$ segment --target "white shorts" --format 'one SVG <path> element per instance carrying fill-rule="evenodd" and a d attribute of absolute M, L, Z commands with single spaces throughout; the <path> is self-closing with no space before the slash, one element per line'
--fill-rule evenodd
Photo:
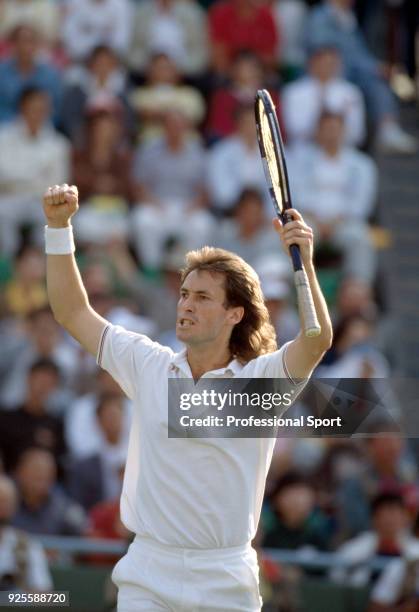
<path fill-rule="evenodd" d="M 176 548 L 163 545 L 155 541 L 137 536 L 130 546 L 126 554 L 116 565 L 111 578 L 118 588 L 118 612 L 171 612 L 260 612 L 262 603 L 259 593 L 259 573 L 256 552 L 250 545 L 228 548 L 205 550 Z"/>

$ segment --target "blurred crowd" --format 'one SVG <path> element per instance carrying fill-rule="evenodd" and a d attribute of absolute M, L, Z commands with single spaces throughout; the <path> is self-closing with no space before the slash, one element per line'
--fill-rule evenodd
<path fill-rule="evenodd" d="M 174 328 L 180 269 L 185 251 L 208 244 L 234 250 L 257 270 L 280 345 L 295 336 L 299 326 L 288 261 L 271 226 L 272 213 L 256 140 L 253 105 L 256 89 L 268 88 L 276 105 L 285 140 L 293 200 L 315 232 L 317 272 L 333 316 L 336 340 L 317 372 L 321 376 L 351 378 L 385 377 L 398 372 L 398 350 L 394 325 L 380 291 L 379 253 L 386 236 L 375 227 L 379 214 L 377 155 L 414 155 L 419 144 L 400 124 L 400 103 L 416 96 L 415 40 L 419 10 L 416 0 L 326 0 L 319 2 L 293 0 L 0 0 L 0 457 L 0 583 L 45 590 L 52 585 L 44 553 L 31 534 L 77 535 L 130 538 L 119 519 L 119 498 L 128 439 L 131 406 L 116 383 L 56 323 L 49 308 L 45 284 L 42 195 L 48 186 L 65 183 L 78 185 L 81 208 L 73 220 L 79 266 L 93 308 L 109 320 L 179 350 Z M 411 560 L 419 558 L 416 517 L 419 506 L 418 449 L 396 432 L 355 441 L 336 439 L 278 440 L 269 479 L 258 544 L 270 548 L 336 550 L 352 561 L 351 572 L 332 571 L 332 580 L 374 586 L 376 602 L 389 606 L 401 596 Z M 393 592 L 364 563 L 375 553 L 395 557 L 399 565 L 391 567 Z M 270 584 L 282 581 L 266 560 L 264 571 Z"/>

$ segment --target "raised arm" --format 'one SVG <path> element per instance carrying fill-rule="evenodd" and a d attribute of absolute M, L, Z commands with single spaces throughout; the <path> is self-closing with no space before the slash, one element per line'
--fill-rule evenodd
<path fill-rule="evenodd" d="M 287 251 L 292 244 L 299 244 L 301 256 L 310 285 L 318 320 L 321 327 L 321 334 L 316 337 L 307 337 L 302 330 L 295 339 L 289 345 L 286 352 L 286 366 L 291 377 L 295 379 L 304 378 L 310 375 L 315 366 L 319 363 L 324 354 L 331 346 L 333 335 L 332 327 L 326 303 L 317 280 L 313 262 L 313 231 L 304 221 L 300 213 L 293 208 L 286 212 L 293 217 L 292 221 L 283 226 L 278 218 L 274 220 L 274 228 L 278 233 L 284 246 Z"/>
<path fill-rule="evenodd" d="M 44 197 L 44 210 L 47 221 L 46 238 L 47 264 L 47 288 L 49 300 L 55 319 L 89 352 L 96 356 L 101 336 L 107 321 L 98 315 L 91 307 L 70 245 L 72 240 L 71 217 L 78 211 L 78 194 L 76 186 L 56 185 L 48 189 Z M 66 254 L 47 254 L 52 251 L 59 251 Z"/>

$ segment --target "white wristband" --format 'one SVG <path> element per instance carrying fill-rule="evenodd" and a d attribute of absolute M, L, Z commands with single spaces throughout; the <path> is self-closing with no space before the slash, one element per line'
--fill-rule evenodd
<path fill-rule="evenodd" d="M 72 225 L 68 227 L 62 228 L 51 228 L 45 225 L 45 250 L 46 254 L 57 255 L 61 255 L 70 254 L 75 252 L 75 246 Z"/>

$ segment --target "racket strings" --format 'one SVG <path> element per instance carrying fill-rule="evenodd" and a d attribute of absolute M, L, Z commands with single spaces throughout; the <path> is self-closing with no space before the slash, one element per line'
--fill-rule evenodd
<path fill-rule="evenodd" d="M 283 200 L 280 182 L 280 177 L 277 157 L 275 150 L 275 146 L 272 134 L 273 129 L 271 125 L 270 119 L 264 108 L 263 103 L 259 103 L 259 108 L 260 116 L 261 134 L 267 167 L 270 177 L 270 181 L 278 203 L 282 209 Z"/>

